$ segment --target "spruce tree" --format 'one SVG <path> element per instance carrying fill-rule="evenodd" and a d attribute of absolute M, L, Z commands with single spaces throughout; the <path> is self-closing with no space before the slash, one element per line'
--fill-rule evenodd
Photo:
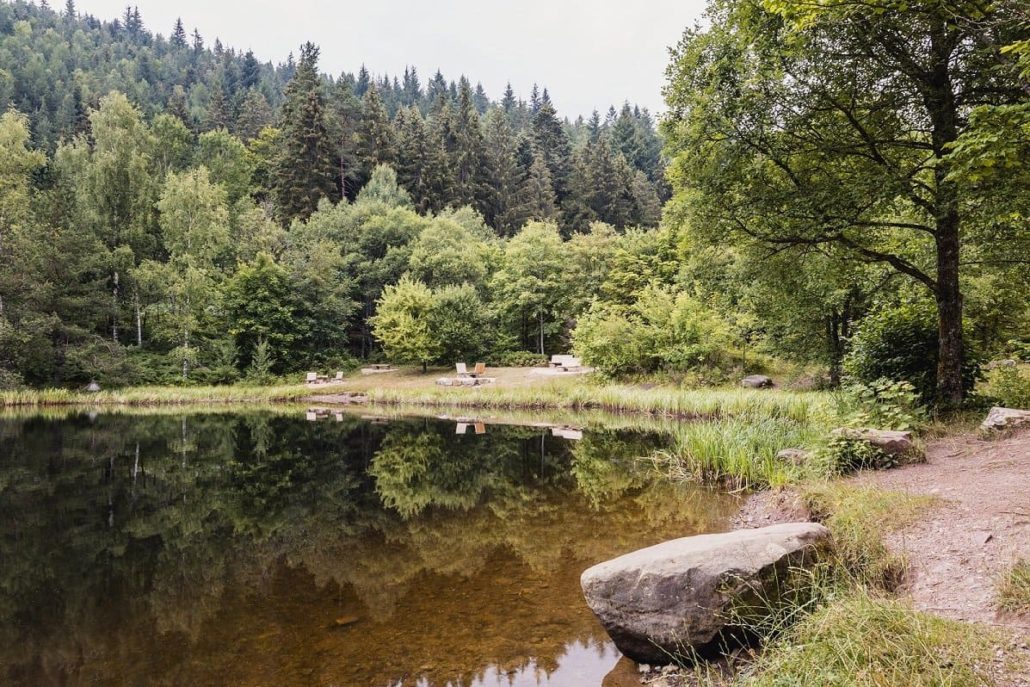
<path fill-rule="evenodd" d="M 247 93 L 239 109 L 239 114 L 235 123 L 234 130 L 242 140 L 249 141 L 257 137 L 262 129 L 271 125 L 274 120 L 274 116 L 271 108 L 263 94 L 255 88 L 251 88 Z"/>
<path fill-rule="evenodd" d="M 491 191 L 484 174 L 487 163 L 483 137 L 478 113 L 475 107 L 473 93 L 469 82 L 463 76 L 459 90 L 458 105 L 452 148 L 450 152 L 455 184 L 454 200 L 459 204 L 472 205 L 484 215 L 489 211 Z"/>
<path fill-rule="evenodd" d="M 178 49 L 183 49 L 187 47 L 187 35 L 181 18 L 178 18 L 175 23 L 171 38 L 171 44 Z"/>
<path fill-rule="evenodd" d="M 567 134 L 549 98 L 541 100 L 532 121 L 533 142 L 536 150 L 543 156 L 551 177 L 557 202 L 562 203 L 568 192 L 568 184 L 571 161 L 571 145 Z"/>
<path fill-rule="evenodd" d="M 276 160 L 273 182 L 278 214 L 287 224 L 295 219 L 306 219 L 316 208 L 322 197 L 332 197 L 335 193 L 333 156 L 328 136 L 324 102 L 317 67 L 319 49 L 310 42 L 301 47 L 301 57 L 296 73 L 287 86 L 280 122 L 281 135 L 279 155 Z"/>
<path fill-rule="evenodd" d="M 517 106 L 517 102 L 510 81 L 506 85 L 501 105 L 502 108 L 506 114 L 510 115 Z"/>
<path fill-rule="evenodd" d="M 492 205 L 488 213 L 483 213 L 492 219 L 492 225 L 501 236 L 511 236 L 523 225 L 525 217 L 519 195 L 521 191 L 523 177 L 518 160 L 518 142 L 504 111 L 499 109 L 493 109 L 487 114 L 485 132 L 486 154 L 490 161 L 489 168 L 490 175 L 489 185 L 493 190 Z"/>
<path fill-rule="evenodd" d="M 388 113 L 376 86 L 370 85 L 364 95 L 362 105 L 362 115 L 358 130 L 357 155 L 366 178 L 379 163 L 393 165 L 396 161 L 396 137 Z"/>
<path fill-rule="evenodd" d="M 527 218 L 543 221 L 553 219 L 557 214 L 555 197 L 550 172 L 543 154 L 536 150 L 525 186 L 524 196 L 525 200 L 524 209 Z"/>
<path fill-rule="evenodd" d="M 447 162 L 441 141 L 427 126 L 417 107 L 413 106 L 399 111 L 394 125 L 397 130 L 399 155 L 397 164 L 398 180 L 411 194 L 418 212 L 422 213 L 439 211 L 444 207 L 440 200 L 450 196 Z"/>
<path fill-rule="evenodd" d="M 252 50 L 248 50 L 244 57 L 241 72 L 239 85 L 244 90 L 252 88 L 257 86 L 260 80 L 260 65 Z"/>

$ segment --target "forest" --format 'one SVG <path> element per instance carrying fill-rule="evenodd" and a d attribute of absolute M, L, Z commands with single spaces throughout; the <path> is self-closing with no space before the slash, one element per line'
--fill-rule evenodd
<path fill-rule="evenodd" d="M 0 301 L 0 367 L 6 384 L 79 384 L 95 378 L 114 383 L 231 381 L 251 365 L 258 342 L 263 344 L 259 369 L 276 374 L 376 354 L 369 323 L 383 289 L 408 274 L 439 291 L 439 299 L 491 323 L 465 322 L 478 336 L 461 344 L 468 355 L 506 351 L 538 346 L 539 333 L 554 338 L 571 309 L 556 302 L 587 299 L 591 283 L 576 297 L 540 283 L 535 291 L 494 298 L 488 288 L 507 251 L 517 264 L 519 247 L 504 242 L 532 221 L 545 223 L 519 240 L 531 251 L 558 251 L 532 280 L 558 282 L 567 238 L 596 232 L 598 248 L 613 245 L 617 232 L 657 226 L 663 198 L 668 198 L 659 139 L 648 111 L 626 105 L 585 121 L 559 119 L 549 93 L 534 86 L 529 102 L 517 99 L 509 86 L 500 101 L 491 101 L 465 77 L 448 83 L 439 72 L 423 87 L 413 68 L 398 79 L 371 77 L 366 69 L 334 78 L 318 73 L 318 47 L 302 45 L 298 59 L 275 66 L 216 43 L 208 49 L 198 32 L 188 37 L 180 21 L 167 39 L 146 30 L 138 10 L 129 8 L 120 20 L 105 22 L 78 14 L 71 1 L 63 12 L 19 2 L 0 4 L 0 96 L 4 168 Z"/>
<path fill-rule="evenodd" d="M 800 10 L 794 3 L 712 0 L 709 28 L 688 30 L 671 55 L 662 121 L 629 103 L 571 121 L 561 117 L 548 89 L 534 86 L 527 102 L 509 86 L 498 101 L 465 76 L 451 82 L 438 72 L 424 84 L 412 67 L 399 77 L 320 73 L 318 47 L 309 43 L 278 65 L 205 38 L 179 20 L 166 36 L 151 31 L 135 7 L 109 22 L 78 12 L 72 0 L 61 11 L 19 0 L 0 5 L 0 363 L 0 387 L 262 382 L 312 368 L 351 369 L 360 358 L 427 365 L 482 359 L 493 365 L 533 365 L 549 354 L 572 350 L 607 377 L 667 374 L 705 384 L 725 381 L 730 373 L 773 357 L 819 368 L 820 383 L 835 385 L 843 378 L 908 380 L 924 398 L 958 403 L 971 387 L 980 360 L 1028 355 L 1030 311 L 1030 175 L 1029 39 L 1025 9 L 1016 2 L 942 10 L 891 5 L 873 20 L 845 2 L 838 13 Z"/>

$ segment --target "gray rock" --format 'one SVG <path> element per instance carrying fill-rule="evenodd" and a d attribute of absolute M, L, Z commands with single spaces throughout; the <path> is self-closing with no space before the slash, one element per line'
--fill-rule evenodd
<path fill-rule="evenodd" d="M 1030 425 L 1030 410 L 1017 409 L 998 407 L 992 407 L 986 418 L 981 425 L 981 429 L 988 432 L 995 431 L 1002 431 Z"/>
<path fill-rule="evenodd" d="M 911 431 L 899 431 L 868 429 L 840 428 L 833 431 L 833 436 L 842 436 L 854 440 L 864 441 L 891 455 L 903 455 L 913 450 L 914 446 L 913 437 Z"/>
<path fill-rule="evenodd" d="M 730 612 L 738 604 L 757 605 L 757 599 L 775 597 L 776 579 L 785 579 L 789 569 L 812 564 L 830 544 L 829 530 L 816 523 L 793 523 L 712 535 L 702 535 L 674 540 L 634 552 L 590 568 L 582 574 L 581 585 L 587 602 L 621 652 L 640 663 L 667 664 L 676 656 L 712 653 L 739 634 Z"/>
<path fill-rule="evenodd" d="M 748 388 L 765 388 L 773 386 L 773 380 L 767 376 L 761 375 L 750 375 L 741 380 L 741 385 Z"/>
<path fill-rule="evenodd" d="M 776 458 L 779 461 L 789 463 L 793 465 L 800 465 L 804 463 L 809 456 L 809 452 L 801 449 L 793 448 L 789 448 L 781 450 L 777 453 Z"/>

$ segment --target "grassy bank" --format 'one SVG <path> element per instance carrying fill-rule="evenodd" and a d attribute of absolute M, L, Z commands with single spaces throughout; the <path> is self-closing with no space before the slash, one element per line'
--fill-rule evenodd
<path fill-rule="evenodd" d="M 969 687 L 995 684 L 1001 674 L 1017 675 L 1028 667 L 994 662 L 996 647 L 1005 643 L 1005 636 L 979 626 L 946 619 L 918 611 L 890 595 L 905 569 L 905 560 L 890 552 L 883 539 L 886 534 L 915 522 L 937 503 L 934 498 L 853 486 L 838 482 L 800 484 L 796 489 L 803 504 L 832 531 L 836 554 L 811 576 L 811 590 L 797 606 L 777 610 L 774 620 L 754 629 L 765 639 L 761 652 L 743 654 L 730 660 L 729 671 L 704 664 L 683 668 L 680 684 L 698 687 L 775 687 L 783 685 L 824 685 L 838 687 Z"/>
<path fill-rule="evenodd" d="M 201 405 L 270 403 L 297 401 L 312 394 L 312 387 L 303 384 L 259 386 L 234 385 L 228 386 L 168 387 L 136 387 L 92 393 L 62 389 L 0 391 L 0 408 L 37 408 L 63 406 L 122 406 Z M 342 390 L 338 385 L 320 386 L 317 393 L 332 393 Z"/>
<path fill-rule="evenodd" d="M 596 384 L 584 381 L 516 387 L 435 388 L 370 388 L 366 390 L 373 404 L 395 405 L 400 404 L 439 407 L 466 408 L 494 408 L 514 410 L 550 409 L 565 410 L 601 410 L 614 413 L 629 412 L 680 419 L 741 417 L 758 418 L 782 418 L 800 422 L 810 422 L 826 415 L 831 407 L 829 395 L 823 393 L 732 389 L 682 389 L 670 387 L 642 388 L 616 384 Z"/>

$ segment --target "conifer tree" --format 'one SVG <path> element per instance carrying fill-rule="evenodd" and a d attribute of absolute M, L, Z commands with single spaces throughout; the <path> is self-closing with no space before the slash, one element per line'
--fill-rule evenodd
<path fill-rule="evenodd" d="M 255 88 L 251 88 L 247 93 L 240 107 L 240 111 L 235 123 L 234 130 L 242 140 L 249 141 L 257 137 L 262 129 L 271 125 L 274 120 L 274 116 L 271 108 L 263 94 Z"/>
<path fill-rule="evenodd" d="M 502 108 L 506 114 L 510 115 L 517 106 L 517 102 L 510 82 L 507 82 L 501 104 Z"/>
<path fill-rule="evenodd" d="M 190 113 L 184 88 L 180 85 L 176 85 L 173 90 L 166 107 L 166 112 L 178 118 L 188 127 L 193 128 L 193 119 Z"/>
<path fill-rule="evenodd" d="M 537 152 L 534 157 L 525 186 L 525 211 L 527 218 L 543 221 L 554 218 L 557 214 L 555 197 L 549 169 L 542 153 Z"/>
<path fill-rule="evenodd" d="M 172 45 L 177 48 L 182 49 L 187 47 L 187 35 L 181 18 L 178 18 L 175 23 L 171 38 Z"/>
<path fill-rule="evenodd" d="M 252 50 L 248 50 L 244 57 L 241 71 L 239 84 L 242 89 L 246 90 L 257 86 L 260 80 L 260 65 Z"/>
<path fill-rule="evenodd" d="M 275 166 L 273 184 L 280 218 L 288 223 L 297 218 L 306 219 L 316 208 L 321 198 L 333 196 L 335 191 L 334 177 L 335 167 L 328 137 L 324 100 L 317 70 L 318 48 L 310 42 L 301 47 L 301 57 L 296 73 L 287 87 L 281 118 L 281 131 L 280 150 Z"/>
<path fill-rule="evenodd" d="M 485 133 L 486 153 L 490 161 L 489 168 L 491 175 L 489 185 L 493 189 L 492 206 L 484 215 L 492 218 L 492 224 L 501 236 L 512 236 L 525 221 L 524 209 L 519 199 L 523 178 L 518 159 L 518 143 L 504 110 L 494 109 L 489 112 L 486 119 Z"/>
<path fill-rule="evenodd" d="M 216 79 L 211 86 L 211 96 L 209 101 L 206 115 L 205 128 L 208 130 L 229 129 L 235 120 L 229 100 L 226 96 L 224 87 L 220 79 Z"/>
<path fill-rule="evenodd" d="M 65 17 L 68 19 L 75 19 L 77 16 L 77 12 L 74 0 L 67 0 L 65 10 Z"/>
<path fill-rule="evenodd" d="M 490 190 L 484 177 L 485 167 L 487 163 L 482 132 L 478 113 L 475 108 L 472 90 L 468 81 L 463 77 L 461 81 L 453 141 L 453 147 L 449 150 L 455 180 L 454 199 L 459 204 L 475 206 L 484 216 L 489 207 Z"/>
<path fill-rule="evenodd" d="M 450 196 L 447 165 L 442 143 L 427 126 L 417 107 L 413 106 L 399 111 L 395 124 L 398 135 L 398 180 L 411 194 L 418 212 L 422 213 L 439 211 L 443 206 L 440 199 Z"/>
<path fill-rule="evenodd" d="M 549 98 L 541 100 L 532 121 L 533 142 L 536 150 L 543 156 L 552 180 L 556 201 L 561 204 L 568 192 L 568 182 L 571 160 L 571 145 L 566 132 Z"/>
<path fill-rule="evenodd" d="M 357 155 L 364 172 L 367 176 L 379 164 L 394 164 L 396 160 L 396 137 L 388 113 L 376 86 L 370 85 L 364 95 L 362 105 L 362 114 L 358 130 Z"/>

